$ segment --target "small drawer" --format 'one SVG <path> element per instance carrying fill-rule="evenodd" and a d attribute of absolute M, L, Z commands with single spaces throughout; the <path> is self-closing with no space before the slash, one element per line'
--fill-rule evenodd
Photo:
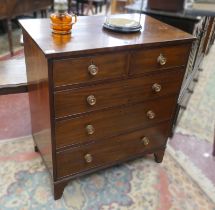
<path fill-rule="evenodd" d="M 123 135 L 118 136 L 110 139 L 89 144 L 84 146 L 71 149 L 57 153 L 57 179 L 65 176 L 72 175 L 94 168 L 101 166 L 110 165 L 114 164 L 117 161 L 122 161 L 136 156 L 145 153 L 152 153 L 152 149 L 158 149 L 164 146 L 169 135 L 170 129 L 170 123 L 164 123 L 154 127 L 153 127 Z"/>
<path fill-rule="evenodd" d="M 163 69 L 176 67 L 181 66 L 183 66 L 187 64 L 187 60 L 189 56 L 190 49 L 190 45 L 176 45 L 178 46 L 158 47 L 160 48 L 149 49 L 139 50 L 132 53 L 131 57 L 130 74 L 137 74 L 149 72 Z"/>
<path fill-rule="evenodd" d="M 121 108 L 115 108 L 108 110 L 103 110 L 89 113 L 76 118 L 64 120 L 56 121 L 55 130 L 56 147 L 61 148 L 65 146 L 92 141 L 100 139 L 108 138 L 112 136 L 117 135 L 124 132 L 128 132 L 136 129 L 140 129 L 146 126 L 149 126 L 155 123 L 170 119 L 174 110 L 177 101 L 175 96 L 173 97 L 168 97 L 151 101 L 144 103 L 140 103 L 133 106 L 129 106 Z"/>
<path fill-rule="evenodd" d="M 53 63 L 53 73 L 54 85 L 55 87 L 69 85 L 79 84 L 108 79 L 119 78 L 126 75 L 127 69 L 127 57 L 128 57 L 126 53 L 115 53 L 117 54 L 112 54 L 97 56 L 70 59 L 60 60 L 55 60 Z"/>
<path fill-rule="evenodd" d="M 55 104 L 55 112 L 56 118 L 60 118 L 65 116 L 92 111 L 98 110 L 104 108 L 106 108 L 139 102 L 150 99 L 162 96 L 175 94 L 178 93 L 180 88 L 183 77 L 184 70 L 183 69 L 175 71 L 160 72 L 152 75 L 134 79 L 124 80 L 118 82 L 110 83 L 104 85 L 100 85 L 85 87 L 77 89 L 61 91 L 55 92 L 54 96 Z"/>

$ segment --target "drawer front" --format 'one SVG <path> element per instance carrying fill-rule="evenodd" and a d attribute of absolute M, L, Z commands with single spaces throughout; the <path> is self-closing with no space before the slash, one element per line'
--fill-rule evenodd
<path fill-rule="evenodd" d="M 122 133 L 126 131 L 131 131 L 135 129 L 142 128 L 164 120 L 170 119 L 174 110 L 176 102 L 176 97 L 170 97 L 166 98 L 138 104 L 134 106 L 129 106 L 121 108 L 115 108 L 110 110 L 106 110 L 94 112 L 72 119 L 57 121 L 55 126 L 56 126 L 55 132 L 56 146 L 58 148 L 69 145 L 106 138 Z"/>
<path fill-rule="evenodd" d="M 183 77 L 184 70 L 179 70 L 170 72 L 160 73 L 140 78 L 131 79 L 104 85 L 100 85 L 88 87 L 72 90 L 60 91 L 55 93 L 55 112 L 56 118 L 62 117 L 79 113 L 87 112 L 104 108 L 117 106 L 130 103 L 140 102 L 144 100 L 166 95 L 178 93 L 180 88 Z"/>
<path fill-rule="evenodd" d="M 128 55 L 125 53 L 119 53 L 115 54 L 111 54 L 99 56 L 73 59 L 58 60 L 53 62 L 53 71 L 54 85 L 55 87 L 60 86 L 92 82 L 106 79 L 119 78 L 126 75 L 127 69 L 127 61 Z"/>
<path fill-rule="evenodd" d="M 132 156 L 144 153 L 151 152 L 151 150 L 159 148 L 165 145 L 167 140 L 170 129 L 170 123 L 164 123 L 157 126 L 134 132 L 109 139 L 93 143 L 80 147 L 75 148 L 57 153 L 57 176 L 58 178 L 74 174 L 88 170 L 96 167 L 114 164 L 115 161 L 122 161 L 127 159 L 132 158 Z"/>
<path fill-rule="evenodd" d="M 163 47 L 152 49 L 146 49 L 133 52 L 131 57 L 130 74 L 138 74 L 158 70 L 180 66 L 186 65 L 188 59 L 190 47 L 190 45 L 179 45 L 177 46 L 173 46 Z"/>

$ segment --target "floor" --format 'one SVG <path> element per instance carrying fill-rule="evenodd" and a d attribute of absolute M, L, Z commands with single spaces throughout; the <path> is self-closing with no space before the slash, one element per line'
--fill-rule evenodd
<path fill-rule="evenodd" d="M 28 96 L 25 92 L 22 94 L 17 94 L 5 96 L 0 96 L 0 120 L 1 118 L 0 125 L 0 140 L 6 139 L 10 139 L 19 137 L 23 136 L 27 136 L 31 134 L 30 119 L 29 109 Z M 186 156 L 190 158 L 194 164 L 200 169 L 211 182 L 215 185 L 215 169 L 214 165 L 215 163 L 215 159 L 212 155 L 212 144 L 208 141 L 203 140 L 197 136 L 193 135 L 185 135 L 177 132 L 169 142 L 170 145 L 177 151 L 183 152 Z M 4 54 L 6 51 L 6 47 L 2 47 L 4 48 L 0 48 L 0 54 Z M 0 36 L 0 43 L 5 42 L 5 36 Z M 15 41 L 15 48 L 20 48 L 19 44 Z M 18 34 L 21 32 L 17 31 L 16 33 Z M 14 37 L 17 39 L 17 36 Z M 204 105 L 207 106 L 207 104 Z"/>
<path fill-rule="evenodd" d="M 28 95 L 27 93 L 23 93 L 21 94 L 17 94 L 0 96 L 0 120 L 1 118 L 0 125 L 1 129 L 0 130 L 0 140 L 3 139 L 7 139 L 16 138 L 18 137 L 30 135 L 31 131 L 30 124 L 30 119 L 29 106 Z"/>
<path fill-rule="evenodd" d="M 215 159 L 212 155 L 212 147 L 211 143 L 199 139 L 193 136 L 185 135 L 176 133 L 173 137 L 169 142 L 169 143 L 175 150 L 183 152 L 185 155 L 189 157 L 194 164 L 195 165 L 203 172 L 208 179 L 210 179 L 215 186 L 215 169 L 214 165 L 215 163 Z"/>

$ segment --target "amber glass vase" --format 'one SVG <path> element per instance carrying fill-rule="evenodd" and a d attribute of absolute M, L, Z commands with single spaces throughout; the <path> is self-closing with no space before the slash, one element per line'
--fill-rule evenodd
<path fill-rule="evenodd" d="M 77 16 L 74 14 L 70 14 L 66 12 L 59 12 L 59 11 L 50 15 L 51 23 L 52 32 L 56 34 L 67 34 L 71 33 L 72 27 L 77 21 Z"/>

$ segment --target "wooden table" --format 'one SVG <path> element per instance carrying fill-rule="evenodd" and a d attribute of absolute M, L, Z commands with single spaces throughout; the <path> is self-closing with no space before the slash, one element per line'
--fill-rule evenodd
<path fill-rule="evenodd" d="M 12 32 L 12 28 L 11 19 L 19 15 L 22 15 L 26 13 L 33 12 L 38 10 L 42 10 L 47 8 L 48 7 L 53 5 L 53 0 L 0 0 L 0 19 L 6 19 L 7 30 L 8 36 L 9 48 L 11 55 L 13 55 L 13 51 Z M 44 15 L 44 12 L 42 12 L 42 15 Z"/>

